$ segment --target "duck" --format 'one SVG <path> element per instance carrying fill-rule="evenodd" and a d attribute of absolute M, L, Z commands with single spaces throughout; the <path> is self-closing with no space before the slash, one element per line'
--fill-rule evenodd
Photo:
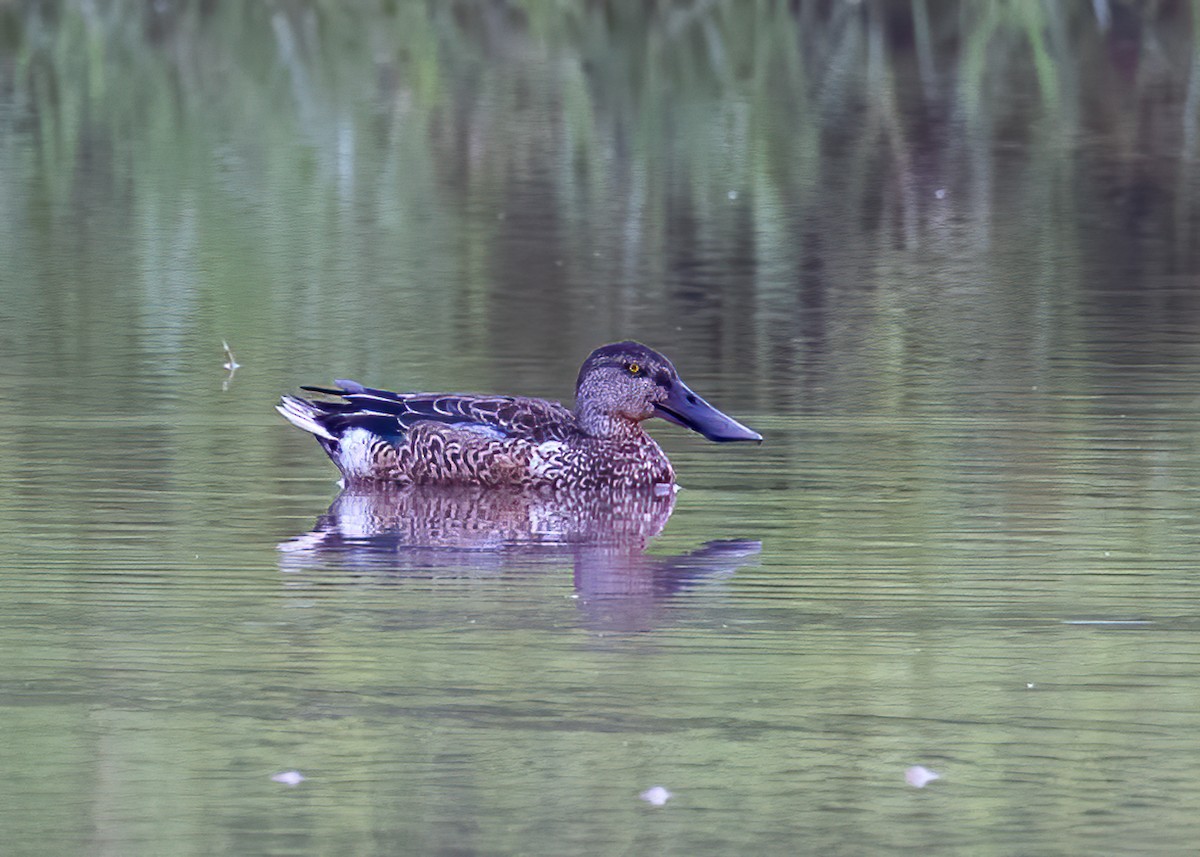
<path fill-rule="evenodd" d="M 662 449 L 642 426 L 653 417 L 687 428 L 714 442 L 762 442 L 762 436 L 708 403 L 685 384 L 668 357 L 637 341 L 623 341 L 597 347 L 584 361 L 577 377 L 573 409 L 551 400 L 520 396 L 386 391 L 348 380 L 335 380 L 335 387 L 301 386 L 302 390 L 337 398 L 331 401 L 284 395 L 276 409 L 288 422 L 312 435 L 341 472 L 343 485 L 370 484 L 534 488 L 552 491 L 675 486 L 675 471 Z"/>

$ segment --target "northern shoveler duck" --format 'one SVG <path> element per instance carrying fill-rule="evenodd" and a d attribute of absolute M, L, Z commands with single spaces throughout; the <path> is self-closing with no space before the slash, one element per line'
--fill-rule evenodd
<path fill-rule="evenodd" d="M 301 389 L 340 397 L 344 402 L 314 401 L 285 395 L 277 409 L 292 424 L 313 434 L 350 484 L 360 482 L 531 487 L 560 489 L 673 485 L 675 473 L 662 449 L 642 428 L 643 421 L 657 416 L 697 432 L 713 441 L 762 441 L 761 436 L 707 403 L 684 384 L 669 359 L 640 343 L 628 341 L 598 347 L 585 361 L 578 376 L 574 411 L 554 402 L 534 398 L 461 394 L 393 393 L 338 379 L 334 389 L 306 386 Z"/>

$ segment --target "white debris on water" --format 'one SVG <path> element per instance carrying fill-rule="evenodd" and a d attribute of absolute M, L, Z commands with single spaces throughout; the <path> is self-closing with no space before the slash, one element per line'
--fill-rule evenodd
<path fill-rule="evenodd" d="M 225 357 L 226 358 L 222 368 L 232 372 L 241 367 L 236 361 L 233 354 L 227 342 L 223 340 L 222 344 Z"/>
<path fill-rule="evenodd" d="M 908 768 L 905 773 L 905 781 L 911 786 L 918 788 L 922 788 L 929 783 L 940 778 L 939 774 L 922 766 L 919 765 Z"/>
<path fill-rule="evenodd" d="M 642 800 L 654 806 L 664 806 L 674 795 L 664 787 L 660 786 L 654 786 L 642 792 L 639 796 Z"/>

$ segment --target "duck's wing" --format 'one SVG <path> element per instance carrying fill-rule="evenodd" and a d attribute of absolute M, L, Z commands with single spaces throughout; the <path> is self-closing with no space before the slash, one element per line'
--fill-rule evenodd
<path fill-rule="evenodd" d="M 352 428 L 360 428 L 394 444 L 400 444 L 414 425 L 424 422 L 433 422 L 477 433 L 497 440 L 522 439 L 535 443 L 566 438 L 574 428 L 574 418 L 569 410 L 557 403 L 539 399 L 454 393 L 398 393 L 367 387 L 351 380 L 336 380 L 337 389 L 307 386 L 301 389 L 341 397 L 344 402 L 294 400 L 307 404 L 313 422 L 336 439 Z M 311 426 L 300 426 L 320 436 Z"/>

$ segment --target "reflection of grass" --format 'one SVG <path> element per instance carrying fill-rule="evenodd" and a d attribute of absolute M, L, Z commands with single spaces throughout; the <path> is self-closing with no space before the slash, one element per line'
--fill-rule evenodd
<path fill-rule="evenodd" d="M 37 260 L 19 251 L 31 238 L 55 246 L 85 208 L 97 243 L 137 261 L 120 276 L 83 276 L 97 289 L 122 290 L 147 272 L 175 266 L 177 277 L 146 277 L 139 292 L 111 298 L 151 312 L 206 293 L 211 326 L 232 337 L 252 317 L 321 337 L 325 353 L 362 341 L 363 330 L 391 339 L 379 319 L 397 319 L 406 363 L 456 338 L 455 359 L 482 366 L 502 342 L 533 340 L 555 355 L 582 337 L 668 327 L 682 313 L 731 348 L 730 329 L 790 340 L 807 256 L 818 252 L 827 271 L 850 271 L 867 252 L 882 266 L 907 264 L 888 252 L 922 247 L 959 255 L 989 246 L 998 173 L 997 144 L 1016 139 L 1047 186 L 1062 185 L 1061 148 L 1087 129 L 1172 153 L 1194 138 L 1195 111 L 1139 131 L 1143 109 L 1089 111 L 1114 85 L 1106 46 L 1132 33 L 1165 58 L 1124 86 L 1129 99 L 1151 105 L 1156 84 L 1186 87 L 1195 45 L 1181 36 L 1176 7 L 1137 6 L 1099 22 L 1088 4 L 914 1 L 910 8 L 872 4 L 744 2 L 641 3 L 397 4 L 373 10 L 357 4 L 153 4 L 115 0 L 107 3 L 8 7 L 0 18 L 0 83 L 11 107 L 0 114 L 6 219 L 0 246 L 28 270 L 16 287 L 35 288 Z M 523 234 L 537 234 L 518 260 L 496 255 Z M 934 209 L 932 191 L 949 182 L 956 190 Z"/>
<path fill-rule="evenodd" d="M 867 4 L 805 4 L 796 16 L 780 3 L 521 4 L 522 16 L 498 6 L 467 4 L 455 10 L 398 4 L 390 15 L 320 2 L 273 10 L 269 7 L 184 4 L 162 13 L 143 3 L 112 2 L 6 15 L 9 85 L 36 126 L 48 174 L 69 183 L 82 149 L 128 137 L 177 148 L 184 129 L 251 146 L 255 157 L 286 159 L 291 167 L 297 154 L 283 143 L 300 138 L 312 145 L 315 166 L 332 179 L 345 125 L 372 122 L 388 144 L 399 145 L 397 118 L 428 128 L 451 103 L 468 110 L 461 133 L 485 129 L 522 97 L 511 84 L 530 87 L 549 70 L 540 94 L 556 101 L 576 144 L 576 155 L 594 166 L 616 127 L 632 137 L 633 153 L 654 158 L 684 129 L 689 146 L 677 153 L 694 160 L 712 183 L 731 141 L 767 153 L 774 181 L 790 182 L 812 165 L 820 138 L 837 132 L 856 103 L 886 103 L 900 69 L 915 59 L 925 76 L 941 74 L 929 91 L 954 93 L 944 111 L 974 118 L 987 111 L 986 127 L 998 127 L 1013 106 L 993 96 L 1004 82 L 1034 81 L 1044 113 L 1052 118 L 1075 114 L 1066 82 L 1080 80 L 1081 42 L 1097 26 L 1084 5 L 995 2 L 962 5 L 915 3 L 911 20 L 897 21 Z M 739 101 L 747 107 L 736 142 L 715 119 Z M 445 157 L 427 146 L 403 150 L 404 156 Z M 56 185 L 56 200 L 68 192 Z"/>
<path fill-rule="evenodd" d="M 1043 114 L 1053 119 L 1077 114 L 1067 82 L 1080 80 L 1081 40 L 1098 26 L 1082 4 L 995 2 L 964 5 L 915 3 L 911 21 L 869 6 L 805 4 L 795 16 L 780 3 L 521 4 L 521 16 L 499 6 L 469 4 L 453 9 L 398 4 L 390 15 L 320 2 L 286 8 L 183 4 L 161 13 L 144 3 L 122 2 L 73 6 L 54 12 L 7 12 L 9 84 L 34 123 L 55 201 L 64 202 L 84 148 L 118 150 L 133 142 L 163 147 L 184 164 L 207 166 L 183 138 L 207 135 L 207 146 L 249 147 L 246 156 L 281 165 L 284 176 L 306 162 L 289 143 L 302 140 L 317 176 L 333 183 L 346 158 L 346 131 L 377 134 L 385 146 L 369 150 L 385 157 L 444 161 L 447 153 L 403 135 L 450 120 L 459 135 L 493 131 L 498 119 L 531 93 L 559 112 L 575 146 L 574 157 L 595 170 L 613 143 L 631 144 L 635 158 L 684 157 L 695 165 L 701 195 L 726 185 L 731 144 L 757 154 L 768 181 L 787 185 L 810 178 L 821 140 L 854 123 L 847 112 L 862 104 L 888 105 L 909 61 L 916 60 L 936 92 L 952 93 L 954 100 L 938 109 L 998 128 L 1015 105 L 993 97 L 1006 82 L 1034 81 Z M 484 156 L 507 159 L 484 139 Z M 877 146 L 856 157 L 879 157 Z"/>

